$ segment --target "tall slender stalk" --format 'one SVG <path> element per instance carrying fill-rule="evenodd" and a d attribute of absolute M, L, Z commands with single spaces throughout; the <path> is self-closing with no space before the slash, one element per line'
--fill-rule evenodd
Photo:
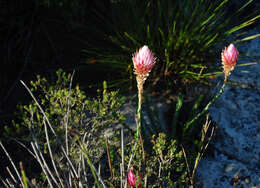
<path fill-rule="evenodd" d="M 141 113 L 142 103 L 142 99 L 143 85 L 139 84 L 138 87 L 138 101 L 137 116 L 137 126 L 136 135 L 136 139 L 138 139 L 141 129 Z"/>
<path fill-rule="evenodd" d="M 69 150 L 68 135 L 68 125 L 69 121 L 70 109 L 70 98 L 71 92 L 72 82 L 74 75 L 75 71 L 73 71 L 70 82 L 69 91 L 69 93 L 67 99 L 67 112 L 65 116 L 64 115 L 65 121 L 64 119 L 65 125 L 65 141 L 66 153 L 69 157 Z M 71 171 L 70 165 L 68 165 L 68 162 L 67 162 L 69 182 L 70 186 L 72 186 L 71 174 L 70 170 Z"/>
<path fill-rule="evenodd" d="M 124 179 L 125 175 L 124 168 L 124 130 L 122 126 L 121 128 L 121 157 L 122 159 L 120 167 L 122 168 L 120 168 L 121 172 L 121 186 L 119 187 L 123 188 L 124 184 Z"/>
<path fill-rule="evenodd" d="M 0 140 L 0 145 L 4 151 L 4 152 L 8 158 L 12 165 L 21 183 L 24 188 L 25 186 L 19 173 L 12 159 L 9 154 L 6 150 L 1 141 Z"/>
<path fill-rule="evenodd" d="M 192 120 L 188 121 L 185 125 L 184 132 L 186 132 L 186 131 L 192 123 L 196 121 L 196 120 L 207 112 L 208 112 L 209 107 L 213 104 L 214 104 L 216 100 L 220 97 L 224 90 L 226 85 L 227 80 L 226 76 L 225 79 L 221 88 L 216 96 L 206 105 L 202 111 L 195 116 Z"/>
<path fill-rule="evenodd" d="M 129 172 L 131 164 L 131 162 L 135 155 L 137 150 L 136 148 L 139 140 L 140 138 L 140 143 L 142 147 L 143 159 L 145 159 L 144 147 L 143 144 L 141 136 L 141 118 L 142 102 L 143 86 L 145 82 L 149 75 L 149 73 L 155 64 L 156 62 L 156 58 L 149 48 L 146 45 L 141 48 L 137 52 L 133 54 L 133 59 L 132 57 L 134 68 L 134 73 L 136 74 L 136 78 L 138 91 L 138 106 L 137 110 L 136 119 L 137 127 L 135 137 L 135 143 L 133 147 L 132 151 L 128 165 L 127 171 Z M 127 187 L 127 182 L 126 180 L 125 187 Z"/>
<path fill-rule="evenodd" d="M 190 125 L 200 117 L 206 113 L 211 105 L 215 103 L 215 102 L 220 96 L 223 92 L 225 88 L 227 81 L 228 77 L 233 69 L 234 69 L 238 60 L 239 53 L 234 44 L 231 44 L 223 50 L 221 54 L 222 66 L 223 64 L 224 81 L 222 86 L 220 90 L 216 96 L 206 105 L 202 111 L 195 116 L 192 120 L 188 121 L 185 125 L 184 132 L 188 129 Z"/>
<path fill-rule="evenodd" d="M 141 134 L 141 114 L 142 102 L 143 86 L 145 82 L 149 75 L 149 73 L 155 64 L 156 62 L 156 58 L 154 55 L 146 45 L 143 46 L 143 47 L 139 49 L 140 50 L 133 54 L 133 58 L 132 58 L 134 66 L 134 73 L 136 74 L 136 78 L 138 91 L 138 105 L 136 117 L 137 125 L 136 134 L 135 136 L 136 142 L 133 149 L 134 150 L 130 158 L 128 169 L 128 171 L 131 163 L 131 159 L 135 156 L 136 150 L 136 146 L 138 142 L 139 138 Z M 142 141 L 139 142 L 142 144 Z M 144 157 L 144 153 L 143 151 L 143 155 Z"/>

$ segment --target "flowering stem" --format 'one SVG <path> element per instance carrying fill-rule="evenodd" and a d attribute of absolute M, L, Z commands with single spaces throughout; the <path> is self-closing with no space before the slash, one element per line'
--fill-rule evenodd
<path fill-rule="evenodd" d="M 202 111 L 195 116 L 192 120 L 188 121 L 185 125 L 184 132 L 186 132 L 190 125 L 194 122 L 200 117 L 205 114 L 208 110 L 208 109 L 211 105 L 215 103 L 215 102 L 220 96 L 223 92 L 225 88 L 227 80 L 227 76 L 226 75 L 222 86 L 220 90 L 216 96 L 206 105 Z"/>
<path fill-rule="evenodd" d="M 142 148 L 143 158 L 144 162 L 145 160 L 145 155 L 142 138 L 141 135 L 141 114 L 143 87 L 145 81 L 149 75 L 149 73 L 155 64 L 156 62 L 156 58 L 149 48 L 147 47 L 149 46 L 144 45 L 143 47 L 139 49 L 136 53 L 134 53 L 132 58 L 134 67 L 134 73 L 136 74 L 136 78 L 138 90 L 138 105 L 136 117 L 136 121 L 137 127 L 135 137 L 135 143 L 133 148 L 132 151 L 128 165 L 128 172 L 130 167 L 131 161 L 135 155 L 137 150 L 136 147 L 138 143 L 139 138 L 140 140 L 140 144 Z M 127 184 L 125 184 L 126 188 Z"/>
<path fill-rule="evenodd" d="M 138 102 L 137 117 L 137 124 L 136 137 L 136 141 L 138 138 L 140 133 L 141 127 L 141 115 L 142 101 L 143 85 L 139 84 L 138 87 Z"/>
<path fill-rule="evenodd" d="M 142 101 L 143 85 L 144 84 L 138 84 L 138 102 L 137 117 L 137 126 L 135 138 L 137 144 L 138 143 L 138 139 L 142 137 L 140 137 L 141 135 L 141 115 Z M 133 158 L 135 156 L 136 150 L 135 150 L 133 154 Z M 141 143 L 142 145 L 142 142 Z"/>
<path fill-rule="evenodd" d="M 128 169 L 126 170 L 129 170 L 131 163 L 132 160 L 135 156 L 137 150 L 136 147 L 138 142 L 139 136 L 139 135 L 141 136 L 140 131 L 141 133 L 141 113 L 142 101 L 143 85 L 144 82 L 139 82 L 138 78 L 137 76 L 138 96 L 138 106 L 136 118 L 137 126 L 135 137 L 135 144 L 133 148 L 131 156 L 128 164 Z M 142 144 L 143 144 L 142 140 L 141 143 Z M 144 157 L 144 153 L 143 151 L 143 155 Z M 141 139 L 141 138 L 140 136 L 140 141 Z"/>
<path fill-rule="evenodd" d="M 141 114 L 142 102 L 143 86 L 143 82 L 139 84 L 138 85 L 138 102 L 137 117 L 137 125 L 136 138 L 136 142 L 138 142 L 138 137 L 140 140 L 140 142 L 142 150 L 143 155 L 143 159 L 145 162 L 145 155 L 143 142 L 141 132 Z"/>

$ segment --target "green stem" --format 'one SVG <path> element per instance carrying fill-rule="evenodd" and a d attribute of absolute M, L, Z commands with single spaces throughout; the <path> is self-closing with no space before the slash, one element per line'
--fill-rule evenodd
<path fill-rule="evenodd" d="M 139 89 L 138 94 L 138 102 L 137 117 L 137 127 L 136 136 L 136 140 L 138 140 L 141 129 L 141 116 L 142 100 L 142 89 Z"/>
<path fill-rule="evenodd" d="M 207 112 L 209 107 L 213 104 L 215 103 L 215 102 L 220 96 L 223 92 L 225 88 L 227 80 L 227 77 L 225 77 L 225 79 L 221 88 L 219 92 L 205 107 L 201 112 L 196 115 L 193 119 L 186 123 L 184 130 L 185 133 L 186 131 L 192 123 L 196 121 L 196 120 Z"/>
<path fill-rule="evenodd" d="M 24 185 L 25 188 L 29 188 L 26 175 L 22 164 L 20 161 L 20 167 L 22 175 L 22 178 Z"/>
<path fill-rule="evenodd" d="M 141 130 L 141 110 L 142 100 L 143 86 L 142 84 L 138 84 L 138 102 L 137 117 L 137 126 L 135 138 L 135 145 L 137 145 L 139 138 L 139 137 Z M 134 146 L 133 150 L 134 150 L 131 157 L 134 158 L 137 150 Z M 128 167 L 129 168 L 131 161 L 130 159 Z"/>

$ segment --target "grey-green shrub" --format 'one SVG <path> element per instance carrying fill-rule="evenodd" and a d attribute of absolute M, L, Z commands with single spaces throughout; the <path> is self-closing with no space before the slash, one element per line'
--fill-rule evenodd
<path fill-rule="evenodd" d="M 54 128 L 61 141 L 65 143 L 65 129 L 67 123 L 68 131 L 69 145 L 71 145 L 70 150 L 71 156 L 77 158 L 79 150 L 75 143 L 74 136 L 76 134 L 82 138 L 84 137 L 84 143 L 89 150 L 92 157 L 97 161 L 105 151 L 104 148 L 104 138 L 105 130 L 109 129 L 115 129 L 117 124 L 124 124 L 125 117 L 118 111 L 124 102 L 124 98 L 119 95 L 117 91 L 107 91 L 105 81 L 103 91 L 98 91 L 97 98 L 87 98 L 85 92 L 81 90 L 78 85 L 70 87 L 72 75 L 64 72 L 61 69 L 57 71 L 57 79 L 55 83 L 49 83 L 45 77 L 37 76 L 37 81 L 31 81 L 31 90 L 35 95 L 51 124 Z M 33 132 L 41 145 L 46 150 L 47 144 L 44 131 L 43 121 L 45 121 L 43 115 L 38 108 L 35 102 L 31 101 L 29 104 L 17 106 L 19 111 L 16 114 L 20 122 L 13 122 L 13 129 L 9 126 L 5 126 L 5 136 L 17 137 L 19 133 L 23 140 L 30 141 L 31 139 L 30 133 L 25 134 L 28 127 Z M 53 148 L 59 148 L 54 135 L 50 134 L 50 142 Z M 57 158 L 59 152 L 57 150 Z"/>

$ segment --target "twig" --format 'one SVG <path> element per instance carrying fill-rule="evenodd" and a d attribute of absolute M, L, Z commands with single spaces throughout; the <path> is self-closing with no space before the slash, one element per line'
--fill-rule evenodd
<path fill-rule="evenodd" d="M 162 165 L 159 159 L 159 168 L 158 177 L 159 181 L 161 177 L 161 173 Z"/>
<path fill-rule="evenodd" d="M 83 176 L 84 177 L 86 182 L 88 181 L 87 176 L 86 166 L 85 163 L 84 156 L 83 152 L 81 152 L 80 157 L 81 162 L 82 162 Z M 84 141 L 83 142 L 84 144 Z"/>
<path fill-rule="evenodd" d="M 146 172 L 144 180 L 144 187 L 146 188 L 147 186 L 147 180 L 148 176 Z"/>
<path fill-rule="evenodd" d="M 83 173 L 84 173 L 85 181 L 87 182 L 88 181 L 87 176 L 87 171 L 85 170 L 86 168 L 84 157 L 84 153 L 83 152 L 81 153 L 82 159 Z M 84 144 L 87 136 L 87 132 L 86 132 L 83 137 L 82 143 L 83 142 Z"/>
<path fill-rule="evenodd" d="M 26 146 L 21 142 L 18 140 L 14 138 L 11 139 L 13 140 L 23 147 L 25 149 L 36 159 L 36 157 L 34 153 Z"/>
<path fill-rule="evenodd" d="M 186 153 L 183 146 L 182 145 L 181 143 L 181 147 L 184 155 L 185 161 L 187 168 L 189 178 L 191 185 L 192 188 L 193 186 L 193 180 L 191 174 L 190 169 L 187 158 Z"/>
<path fill-rule="evenodd" d="M 4 151 L 6 155 L 11 163 L 19 179 L 23 187 L 25 186 L 19 173 L 15 165 L 14 164 L 14 163 L 9 154 L 6 150 L 1 141 L 0 140 L 0 145 Z"/>
<path fill-rule="evenodd" d="M 127 173 L 129 171 L 130 167 L 134 154 L 134 152 L 132 152 L 130 158 L 129 163 L 128 161 Z M 136 141 L 133 149 L 133 151 L 135 151 L 137 144 L 137 143 Z"/>
<path fill-rule="evenodd" d="M 34 143 L 34 145 L 37 150 L 42 162 L 43 162 L 44 165 L 47 171 L 56 185 L 58 186 L 58 183 L 52 173 L 44 157 L 43 156 L 42 152 L 39 146 L 36 138 L 32 130 L 30 130 L 33 137 Z"/>
<path fill-rule="evenodd" d="M 204 147 L 203 144 L 195 160 L 195 163 L 192 174 L 192 179 L 194 179 L 194 176 L 200 160 L 201 160 L 202 157 L 208 146 L 208 145 L 212 138 L 214 133 L 214 127 L 212 127 L 211 134 L 206 144 L 205 145 Z M 207 115 L 205 124 L 203 125 L 202 134 L 202 138 L 201 140 L 204 145 L 204 143 L 205 137 L 209 127 L 211 123 L 211 121 L 209 121 L 209 115 Z"/>
<path fill-rule="evenodd" d="M 106 145 L 107 151 L 108 160 L 110 171 L 111 179 L 113 179 L 113 171 L 111 163 L 110 152 L 109 150 L 108 139 L 109 138 L 105 137 L 106 141 Z"/>
<path fill-rule="evenodd" d="M 43 171 L 46 176 L 46 178 L 50 187 L 53 188 L 53 186 L 48 174 L 45 168 L 45 167 L 42 162 L 37 151 L 35 146 L 33 142 L 31 142 L 31 145 L 33 149 L 36 156 L 37 160 L 41 167 Z"/>
<path fill-rule="evenodd" d="M 43 110 L 34 96 L 30 90 L 25 83 L 21 80 L 21 82 L 27 90 L 33 99 L 43 115 L 51 130 L 55 136 L 57 140 L 58 144 L 59 143 L 63 153 L 64 154 L 72 169 L 74 174 L 78 180 L 78 176 L 76 171 L 71 161 L 66 153 L 66 152 L 61 142 L 58 137 L 58 136 L 52 126 L 47 116 Z"/>
<path fill-rule="evenodd" d="M 7 186 L 7 188 L 14 187 L 14 185 L 8 180 L 10 179 L 6 179 L 6 181 L 9 186 Z"/>
<path fill-rule="evenodd" d="M 48 133 L 47 126 L 45 120 L 43 122 L 44 126 L 46 139 L 49 153 L 50 155 L 51 161 L 55 172 L 58 178 L 60 183 L 62 186 L 63 188 L 64 186 L 64 185 L 60 177 L 60 174 L 59 174 L 55 163 L 53 157 L 52 151 L 50 145 Z"/>
<path fill-rule="evenodd" d="M 1 176 L 0 175 L 0 179 L 2 183 L 3 183 L 6 188 L 10 188 L 9 187 L 5 181 L 3 180 Z"/>
<path fill-rule="evenodd" d="M 121 157 L 122 159 L 120 167 L 121 173 L 120 172 L 121 176 L 121 188 L 123 188 L 124 182 L 125 173 L 124 170 L 124 130 L 122 125 L 121 130 Z"/>
<path fill-rule="evenodd" d="M 68 123 L 69 119 L 70 107 L 70 99 L 71 91 L 72 83 L 75 71 L 73 71 L 70 82 L 69 91 L 69 93 L 67 99 L 67 112 L 64 118 L 65 118 L 65 136 L 66 150 L 66 154 L 69 155 L 68 139 Z M 71 187 L 72 186 L 71 177 L 70 169 L 70 165 L 66 165 L 68 166 L 69 183 Z"/>
<path fill-rule="evenodd" d="M 204 152 L 206 150 L 213 136 L 215 131 L 215 127 L 212 127 L 211 134 L 209 138 L 207 143 L 204 148 Z M 203 151 L 201 158 L 202 157 L 204 153 Z"/>
<path fill-rule="evenodd" d="M 81 172 L 81 164 L 79 161 L 78 170 L 78 176 L 81 177 L 81 174 L 80 176 Z M 79 188 L 83 188 L 83 186 L 81 180 L 79 179 L 78 185 L 79 183 Z M 82 160 L 81 156 L 80 158 L 80 162 Z"/>
<path fill-rule="evenodd" d="M 7 170 L 10 176 L 14 182 L 16 184 L 17 184 L 17 180 L 16 180 L 8 167 L 6 167 Z"/>

